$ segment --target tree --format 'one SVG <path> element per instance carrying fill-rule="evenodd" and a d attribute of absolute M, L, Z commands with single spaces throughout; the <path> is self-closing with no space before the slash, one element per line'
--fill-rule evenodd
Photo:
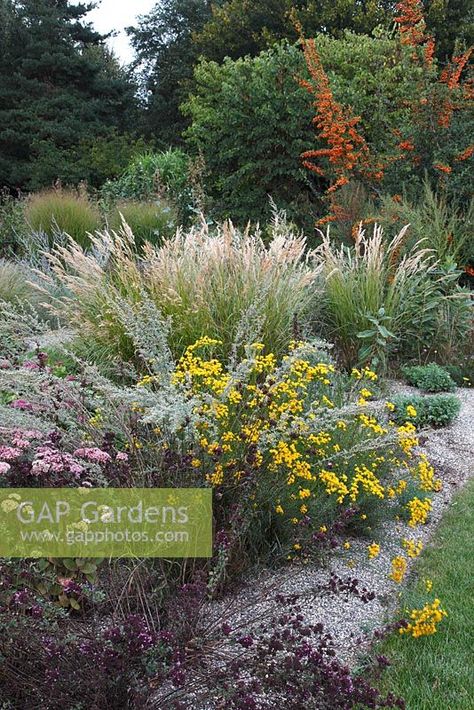
<path fill-rule="evenodd" d="M 364 2 L 357 0 L 260 0 L 256 3 L 252 0 L 227 0 L 222 4 L 212 6 L 212 16 L 200 32 L 195 34 L 194 41 L 201 55 L 218 62 L 222 61 L 226 56 L 236 59 L 247 55 L 254 56 L 282 39 L 297 41 L 299 34 L 296 26 L 300 25 L 306 35 L 311 36 L 324 32 L 332 36 L 340 36 L 347 29 L 360 33 L 370 33 L 378 24 L 388 24 L 391 19 L 391 11 L 393 4 L 390 0 L 368 0 Z"/>
<path fill-rule="evenodd" d="M 249 218 L 265 220 L 270 214 L 268 195 L 272 196 L 278 206 L 288 210 L 291 218 L 300 223 L 313 225 L 316 218 L 328 214 L 324 196 L 329 188 L 344 175 L 346 166 L 341 164 L 336 172 L 326 169 L 335 167 L 331 159 L 337 153 L 326 154 L 330 165 L 323 164 L 323 174 L 308 173 L 303 167 L 300 155 L 310 150 L 317 151 L 337 147 L 318 134 L 315 144 L 311 128 L 314 111 L 305 88 L 298 85 L 298 79 L 310 79 L 300 47 L 282 42 L 254 58 L 226 59 L 222 65 L 202 59 L 195 72 L 195 89 L 183 109 L 193 122 L 186 133 L 189 147 L 203 155 L 207 169 L 206 189 L 214 201 L 216 214 L 244 221 Z M 376 38 L 347 32 L 340 39 L 318 34 L 316 45 L 333 94 L 332 100 L 348 109 L 353 117 L 360 117 L 357 126 L 377 164 L 381 159 L 384 163 L 396 150 L 397 138 L 392 131 L 407 123 L 411 114 L 409 105 L 417 94 L 417 79 L 420 69 L 409 61 L 411 47 L 401 50 L 395 39 L 381 31 Z M 332 123 L 329 119 L 326 126 L 328 131 Z M 346 141 L 343 150 L 350 150 Z"/>
<path fill-rule="evenodd" d="M 34 189 L 51 183 L 58 179 L 71 184 L 90 177 L 86 160 L 78 160 L 80 146 L 90 146 L 94 137 L 102 139 L 129 128 L 134 104 L 132 84 L 104 44 L 104 38 L 82 20 L 91 6 L 70 4 L 69 0 L 0 0 L 0 180 L 0 184 L 13 188 Z"/>
<path fill-rule="evenodd" d="M 179 105 L 185 100 L 198 56 L 198 50 L 192 41 L 193 33 L 200 30 L 211 16 L 211 0 L 164 0 L 157 4 L 150 13 L 141 17 L 136 28 L 131 27 L 127 30 L 136 53 L 134 67 L 141 83 L 144 100 L 143 131 L 158 140 L 164 146 L 179 142 L 182 130 L 187 124 L 179 110 Z"/>
<path fill-rule="evenodd" d="M 234 61 L 228 58 L 221 65 L 202 59 L 195 71 L 196 88 L 182 109 L 193 120 L 186 134 L 188 145 L 204 157 L 207 173 L 205 182 L 206 192 L 213 200 L 214 213 L 218 218 L 229 217 L 243 224 L 249 219 L 264 220 L 270 215 L 269 194 L 276 202 L 278 207 L 287 209 L 290 216 L 303 213 L 310 208 L 309 188 L 299 160 L 299 154 L 311 146 L 311 107 L 303 91 L 299 90 L 294 77 L 302 66 L 301 53 L 297 47 L 284 44 L 260 54 L 257 58 L 246 57 Z"/>

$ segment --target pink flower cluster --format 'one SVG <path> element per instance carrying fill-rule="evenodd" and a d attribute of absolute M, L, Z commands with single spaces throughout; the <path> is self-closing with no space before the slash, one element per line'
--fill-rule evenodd
<path fill-rule="evenodd" d="M 22 449 L 10 446 L 0 446 L 0 459 L 3 459 L 7 461 L 11 461 L 16 459 L 22 454 Z"/>
<path fill-rule="evenodd" d="M 3 475 L 7 473 L 11 468 L 10 464 L 6 463 L 8 462 L 0 461 L 0 475 Z"/>
<path fill-rule="evenodd" d="M 60 451 L 49 442 L 46 442 L 46 444 L 37 448 L 35 453 L 35 457 L 32 462 L 31 471 L 32 475 L 38 475 L 50 473 L 58 473 L 71 472 L 76 478 L 85 470 L 71 455 Z"/>
<path fill-rule="evenodd" d="M 74 451 L 74 455 L 92 462 L 97 463 L 106 463 L 111 461 L 111 456 L 106 452 L 96 447 L 92 447 L 88 448 L 86 447 L 84 448 L 79 448 Z"/>

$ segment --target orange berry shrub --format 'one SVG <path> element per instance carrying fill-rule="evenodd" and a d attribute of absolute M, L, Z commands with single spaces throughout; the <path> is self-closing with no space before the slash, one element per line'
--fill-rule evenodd
<path fill-rule="evenodd" d="M 345 218 L 335 194 L 338 190 L 352 181 L 373 182 L 382 180 L 383 174 L 382 166 L 373 161 L 367 144 L 357 127 L 361 117 L 352 116 L 350 110 L 335 99 L 328 77 L 323 67 L 314 39 L 303 40 L 303 51 L 310 79 L 301 79 L 300 83 L 314 98 L 313 105 L 316 112 L 313 122 L 319 139 L 327 146 L 306 151 L 301 156 L 304 166 L 330 184 L 326 188 L 326 194 L 331 207 L 331 213 L 319 220 L 318 225 Z"/>
<path fill-rule="evenodd" d="M 444 192 L 450 197 L 469 197 L 472 193 L 472 185 L 468 175 L 472 168 L 469 163 L 474 153 L 472 138 L 474 126 L 473 100 L 474 96 L 472 70 L 469 63 L 474 47 L 469 48 L 454 55 L 444 67 L 440 67 L 434 59 L 436 40 L 427 33 L 421 0 L 402 0 L 397 6 L 397 14 L 394 19 L 398 27 L 400 46 L 410 49 L 411 63 L 420 68 L 416 96 L 408 104 L 409 114 L 407 123 L 395 130 L 394 134 L 398 140 L 398 151 L 390 161 L 394 167 L 394 177 L 400 174 L 401 163 L 405 165 L 417 184 L 427 174 L 433 187 Z"/>
<path fill-rule="evenodd" d="M 469 195 L 473 189 L 468 173 L 474 152 L 471 135 L 474 122 L 472 109 L 473 81 L 469 66 L 472 48 L 458 54 L 443 68 L 435 60 L 436 39 L 427 34 L 421 0 L 404 0 L 396 6 L 395 20 L 397 31 L 394 39 L 389 39 L 382 31 L 373 39 L 352 36 L 348 32 L 344 39 L 337 41 L 339 48 L 328 53 L 325 45 L 332 41 L 320 36 L 317 40 L 301 38 L 308 77 L 300 79 L 300 84 L 312 95 L 317 147 L 301 154 L 302 163 L 316 178 L 320 191 L 325 193 L 326 213 L 318 223 L 337 222 L 339 226 L 352 217 L 352 229 L 357 221 L 371 222 L 374 211 L 371 201 L 376 203 L 382 194 L 392 194 L 395 200 L 400 200 L 400 192 L 417 197 L 426 174 L 433 188 L 443 190 L 448 197 Z M 358 212 L 346 208 L 352 190 L 362 186 L 367 195 L 368 210 L 361 205 Z M 371 69 L 364 41 L 380 45 L 376 59 L 379 64 Z M 344 57 L 344 44 L 352 45 L 352 55 Z M 371 93 L 380 98 L 380 103 L 366 97 Z"/>

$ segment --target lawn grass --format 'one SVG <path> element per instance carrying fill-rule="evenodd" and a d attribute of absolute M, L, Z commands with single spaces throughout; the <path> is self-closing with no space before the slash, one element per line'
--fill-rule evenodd
<path fill-rule="evenodd" d="M 423 606 L 427 596 L 439 598 L 449 616 L 439 625 L 436 635 L 415 639 L 406 636 L 393 635 L 385 641 L 380 651 L 389 657 L 392 664 L 384 676 L 384 687 L 405 698 L 407 710 L 474 710 L 474 481 L 471 481 L 454 499 L 437 530 L 434 542 L 423 552 L 416 570 L 416 575 L 402 594 L 401 609 Z M 433 580 L 433 588 L 430 594 L 419 592 L 425 578 Z"/>

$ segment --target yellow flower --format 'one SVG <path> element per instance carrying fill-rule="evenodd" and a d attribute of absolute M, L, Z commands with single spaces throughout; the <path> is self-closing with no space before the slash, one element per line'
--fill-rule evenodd
<path fill-rule="evenodd" d="M 207 475 L 207 479 L 213 486 L 217 486 L 222 484 L 224 476 L 223 468 L 221 464 L 217 464 L 214 471 L 212 475 Z"/>
<path fill-rule="evenodd" d="M 379 555 L 380 551 L 380 545 L 374 542 L 367 546 L 368 551 L 368 555 L 369 559 L 373 559 L 375 558 Z"/>
<path fill-rule="evenodd" d="M 407 405 L 406 410 L 407 415 L 412 418 L 415 418 L 417 415 L 417 410 L 411 405 Z"/>
<path fill-rule="evenodd" d="M 402 546 L 403 546 L 407 553 L 408 557 L 413 558 L 418 557 L 421 552 L 423 548 L 423 543 L 420 541 L 416 541 L 412 539 L 403 538 L 402 542 Z"/>
<path fill-rule="evenodd" d="M 410 515 L 408 526 L 413 527 L 425 523 L 432 508 L 432 502 L 428 499 L 421 500 L 417 497 L 416 497 L 409 501 L 407 505 Z"/>
<path fill-rule="evenodd" d="M 368 379 L 372 381 L 376 381 L 378 378 L 377 374 L 369 368 L 365 367 L 363 371 L 363 375 Z"/>
<path fill-rule="evenodd" d="M 242 395 L 238 390 L 234 389 L 233 389 L 229 391 L 228 397 L 229 401 L 233 404 L 235 404 L 239 403 L 242 399 Z"/>
<path fill-rule="evenodd" d="M 349 541 L 345 541 L 343 545 L 344 549 L 348 550 L 349 549 L 351 548 L 351 543 Z"/>
<path fill-rule="evenodd" d="M 191 462 L 191 464 L 193 468 L 197 468 L 201 466 L 201 462 L 199 459 L 195 458 L 193 458 Z"/>
<path fill-rule="evenodd" d="M 441 603 L 439 599 L 435 599 L 431 604 L 427 604 L 421 609 L 415 609 L 411 611 L 410 616 L 411 621 L 406 627 L 398 629 L 400 634 L 408 634 L 415 638 L 434 634 L 437 630 L 437 625 L 448 615 L 440 606 Z"/>
<path fill-rule="evenodd" d="M 275 512 L 279 514 L 283 514 L 284 512 L 284 510 L 280 504 L 278 504 L 275 508 Z"/>
<path fill-rule="evenodd" d="M 389 401 L 388 400 L 385 404 L 385 407 L 390 411 L 394 411 L 395 409 L 395 404 Z"/>
<path fill-rule="evenodd" d="M 429 462 L 425 454 L 422 454 L 416 467 L 412 471 L 414 476 L 419 479 L 421 485 L 421 489 L 425 491 L 440 491 L 442 486 L 441 480 L 434 478 L 434 468 Z"/>
<path fill-rule="evenodd" d="M 309 489 L 300 489 L 298 494 L 301 499 L 305 499 L 310 497 L 311 495 L 311 493 Z"/>
<path fill-rule="evenodd" d="M 299 543 L 295 543 L 293 546 L 293 550 L 294 549 L 297 551 L 301 549 L 301 545 Z"/>
<path fill-rule="evenodd" d="M 428 593 L 429 592 L 432 590 L 433 584 L 432 580 L 428 579 L 426 579 L 425 582 L 425 589 Z"/>
<path fill-rule="evenodd" d="M 338 496 L 338 503 L 342 503 L 345 497 L 349 494 L 349 490 L 344 482 L 333 471 L 325 470 L 324 469 L 320 471 L 319 476 L 320 480 L 325 484 L 326 493 L 330 495 L 334 493 Z"/>
<path fill-rule="evenodd" d="M 389 575 L 391 579 L 397 583 L 400 583 L 403 579 L 406 573 L 407 567 L 407 562 L 405 558 L 401 556 L 397 556 L 392 559 L 392 571 L 390 575 Z"/>

